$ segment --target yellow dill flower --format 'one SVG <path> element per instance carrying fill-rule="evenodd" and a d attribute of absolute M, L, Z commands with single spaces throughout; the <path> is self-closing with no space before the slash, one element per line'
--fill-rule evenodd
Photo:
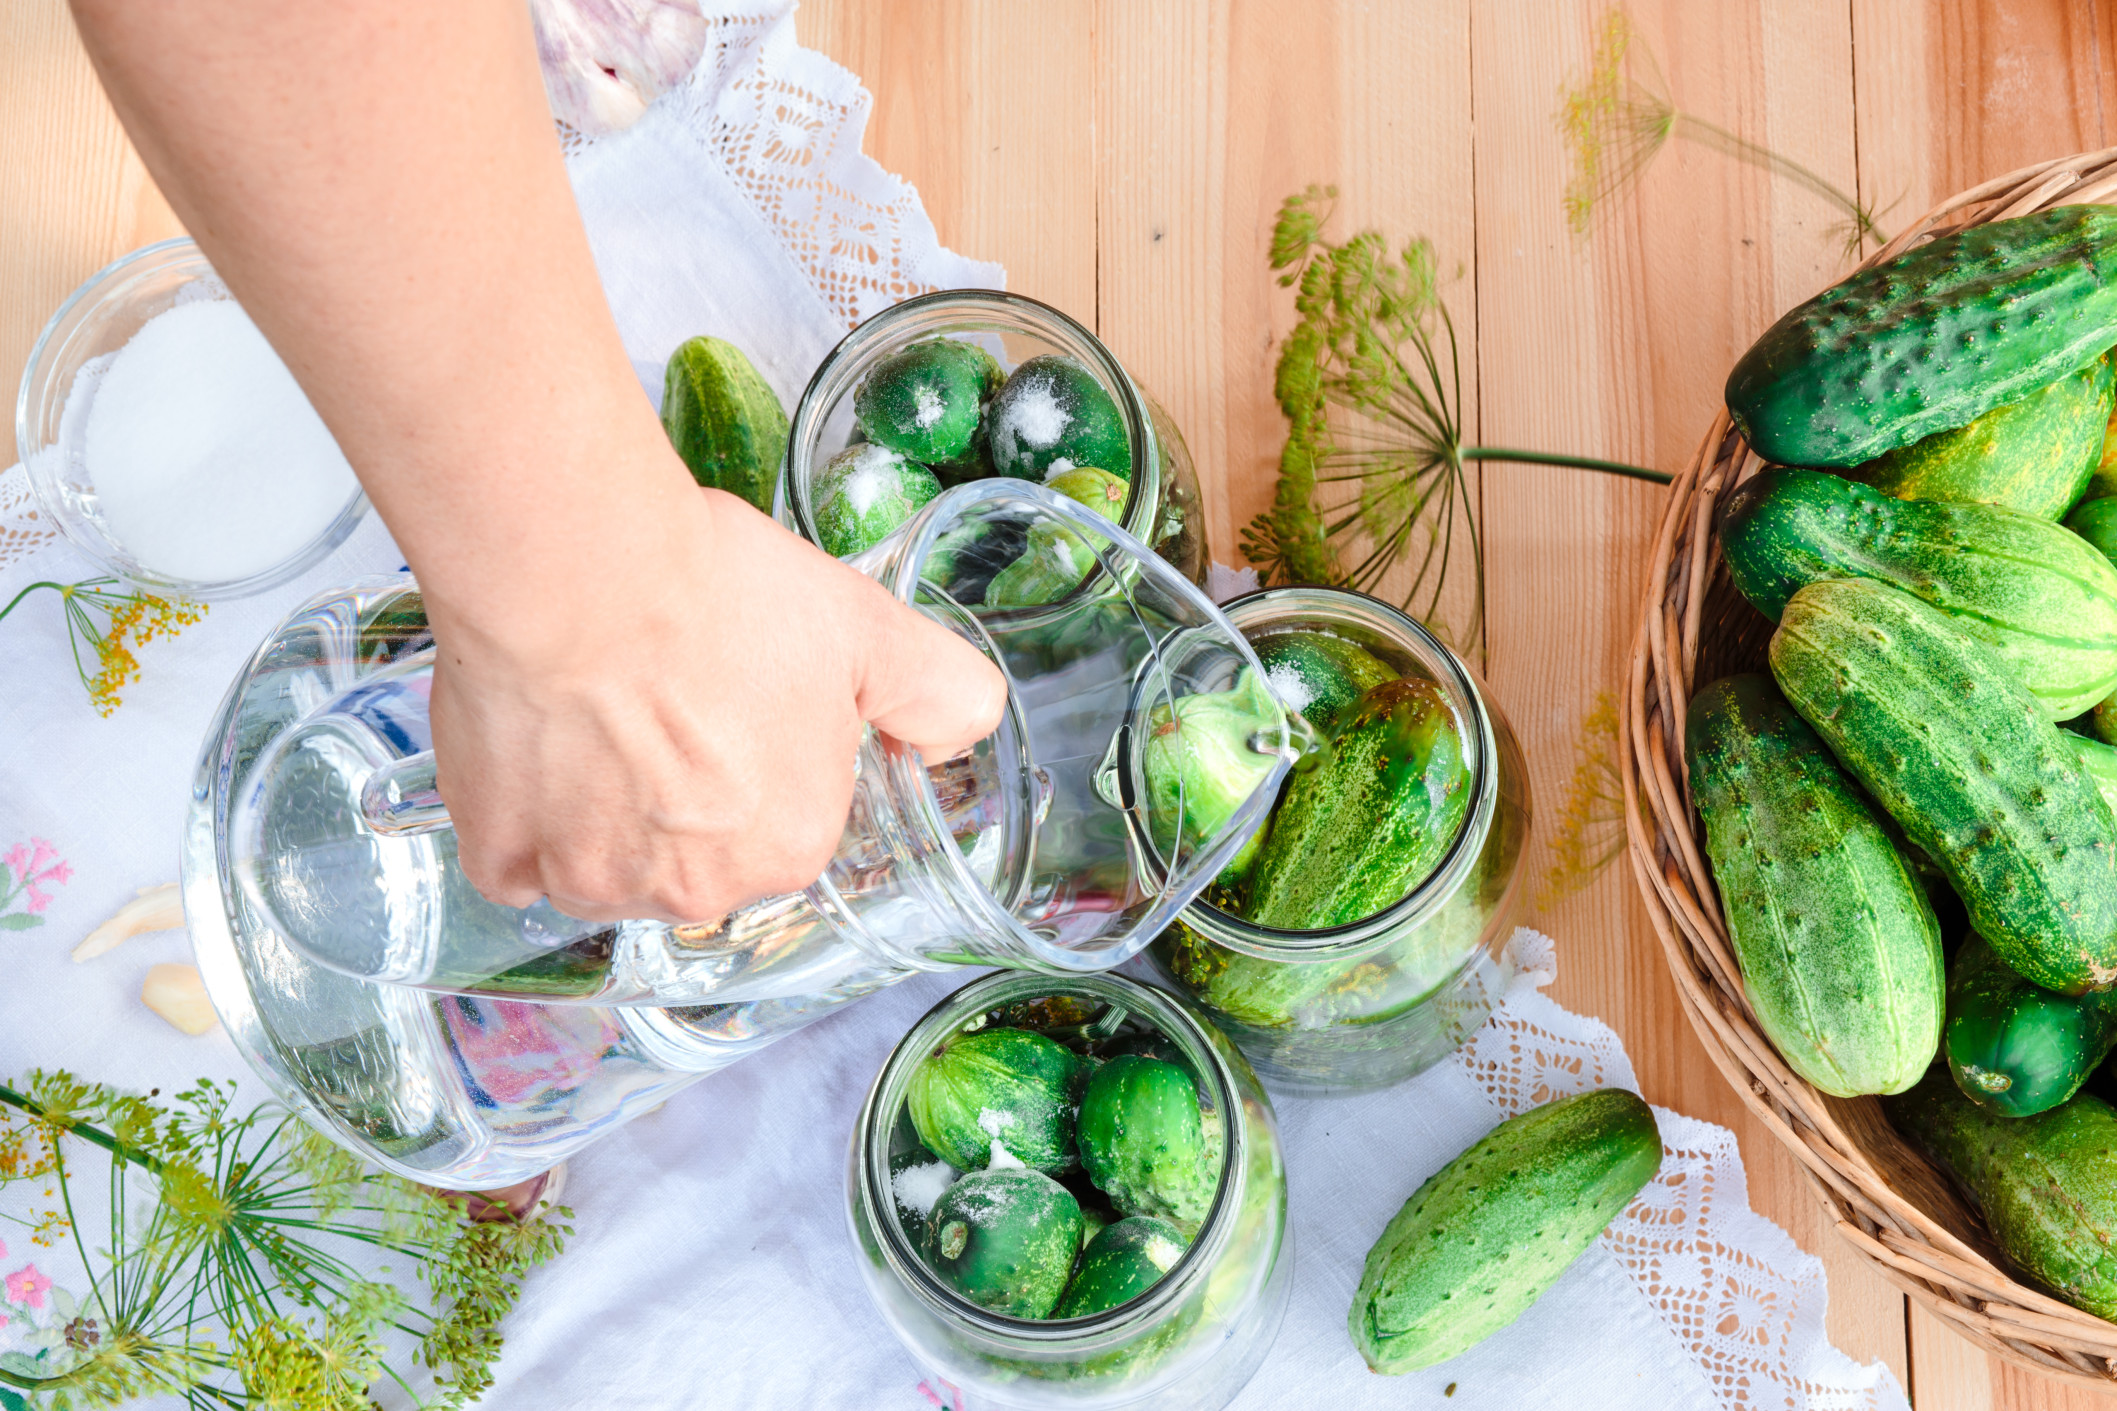
<path fill-rule="evenodd" d="M 133 649 L 197 623 L 207 611 L 203 604 L 168 600 L 136 590 L 116 591 L 117 579 L 105 576 L 67 585 L 45 580 L 25 586 L 0 612 L 1 620 L 34 591 L 51 588 L 61 597 L 75 667 L 95 709 L 106 718 L 121 704 L 120 691 L 141 676 Z M 97 665 L 91 676 L 83 654 L 84 643 Z"/>
<path fill-rule="evenodd" d="M 1540 890 L 1537 906 L 1543 910 L 1586 885 L 1621 853 L 1625 845 L 1623 792 L 1615 760 L 1619 742 L 1617 702 L 1613 692 L 1599 692 L 1576 743 L 1576 767 L 1559 814 L 1559 829 L 1552 846 L 1553 861 Z"/>

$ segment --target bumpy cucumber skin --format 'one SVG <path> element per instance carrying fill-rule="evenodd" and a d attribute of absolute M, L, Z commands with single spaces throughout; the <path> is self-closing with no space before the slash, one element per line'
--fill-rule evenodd
<path fill-rule="evenodd" d="M 1863 270 L 1788 312 L 1745 353 L 1730 374 L 1724 397 L 1734 424 L 1766 460 L 1808 466 L 1853 466 L 2014 401 L 2081 367 L 2117 342 L 2117 209 L 2070 206 L 1948 234 L 1872 269 Z"/>
<path fill-rule="evenodd" d="M 999 365 L 984 348 L 945 337 L 914 342 L 875 362 L 854 392 L 854 412 L 861 429 L 870 440 L 927 465 L 956 463 L 973 454 L 982 407 L 1002 381 Z"/>
<path fill-rule="evenodd" d="M 2076 534 L 2046 520 L 1991 505 L 1901 501 L 1833 474 L 1771 466 L 1734 491 L 1721 514 L 1724 554 L 1733 582 L 1763 615 L 1777 620 L 1795 590 L 1827 578 L 1870 578 L 1898 586 L 1940 609 L 1963 631 L 1990 646 L 2042 703 L 2050 720 L 2070 720 L 2117 690 L 2117 567 Z"/>
<path fill-rule="evenodd" d="M 960 1171 L 986 1167 L 997 1139 L 1018 1162 L 1054 1174 L 1078 1168 L 1073 1146 L 1077 1106 L 1090 1069 L 1086 1060 L 1047 1036 L 1028 1030 L 1002 1027 L 952 1036 L 913 1071 L 905 1100 L 917 1134 L 925 1146 Z"/>
<path fill-rule="evenodd" d="M 1975 934 L 1966 940 L 1953 959 L 1948 989 L 1944 1055 L 1957 1087 L 1974 1102 L 2004 1116 L 2023 1117 L 2051 1109 L 2071 1097 L 2117 1042 L 2117 990 L 2093 991 L 2078 997 L 2058 995 L 2019 977 Z"/>
<path fill-rule="evenodd" d="M 2061 1300 L 2101 1318 L 2117 1319 L 2117 1154 L 2117 1111 L 2091 1094 L 2081 1093 L 2054 1109 L 2018 1119 L 1987 1111 L 1965 1098 L 1939 1065 L 1908 1093 L 1884 1099 L 1884 1111 L 1898 1132 L 1942 1166 L 1980 1210 L 2002 1251 L 2021 1271 Z"/>
<path fill-rule="evenodd" d="M 2117 982 L 2117 820 L 2059 730 L 1989 648 L 1957 630 L 1943 614 L 1902 590 L 1865 579 L 1817 582 L 1794 594 L 1769 645 L 1771 672 L 1788 700 L 1850 772 L 1947 876 L 1977 929 L 2015 970 L 2046 988 L 2073 994 Z"/>
<path fill-rule="evenodd" d="M 967 1299 L 981 1307 L 1010 1316 L 1037 1319 L 1048 1317 L 1062 1296 L 1080 1246 L 1081 1213 L 1073 1194 L 1044 1174 L 1020 1167 L 1005 1167 L 965 1174 L 938 1199 L 929 1218 L 928 1259 L 933 1270 Z"/>
<path fill-rule="evenodd" d="M 1565 1272 L 1658 1171 L 1663 1149 L 1652 1111 L 1638 1096 L 1622 1089 L 1603 1089 L 1557 1100 L 1511 1118 L 1429 1178 L 1390 1221 L 1368 1254 L 1348 1318 L 1352 1341 L 1373 1371 L 1392 1374 L 1412 1372 L 1451 1358 L 1516 1320 Z"/>
<path fill-rule="evenodd" d="M 1055 469 L 1090 466 L 1129 482 L 1132 462 L 1129 437 L 1121 411 L 1094 373 L 1076 359 L 1049 353 L 1020 363 L 988 404 L 985 423 L 992 466 L 998 476 L 1044 481 Z"/>
<path fill-rule="evenodd" d="M 1088 1176 L 1120 1212 L 1196 1222 L 1207 1215 L 1219 1184 L 1219 1153 L 1209 1149 L 1194 1082 L 1180 1065 L 1144 1056 L 1124 1055 L 1103 1062 L 1090 1079 L 1080 1102 L 1078 1129 L 1079 1156 Z"/>
<path fill-rule="evenodd" d="M 1116 1308 L 1151 1290 L 1181 1258 L 1188 1242 L 1180 1229 L 1152 1216 L 1130 1216 L 1098 1231 L 1085 1245 L 1072 1278 L 1051 1317 L 1062 1319 L 1084 1317 Z"/>
<path fill-rule="evenodd" d="M 1915 1083 L 1931 1062 L 1940 1037 L 1943 1008 L 1943 968 L 1939 928 L 1922 889 L 1876 819 L 1813 731 L 1788 707 L 1767 677 L 1748 674 L 1713 683 L 1698 693 L 1687 712 L 1686 751 L 1691 790 L 1707 829 L 1708 851 L 1747 997 L 1767 1036 L 1794 1070 L 1820 1090 L 1840 1097 L 1901 1091 Z"/>
<path fill-rule="evenodd" d="M 1292 709 L 1299 710 L 1314 728 L 1328 735 L 1335 732 L 1365 692 L 1399 675 L 1358 644 L 1322 631 L 1301 630 L 1270 633 L 1252 641 L 1272 690 Z"/>
<path fill-rule="evenodd" d="M 731 492 L 769 515 L 789 436 L 789 419 L 777 396 L 741 350 L 719 338 L 694 337 L 679 347 L 666 364 L 661 420 L 670 440 L 699 485 Z"/>
<path fill-rule="evenodd" d="M 2067 730 L 2061 735 L 2079 759 L 2090 780 L 2117 815 L 2117 749 L 2102 739 L 2091 739 Z"/>
<path fill-rule="evenodd" d="M 1440 689 L 1429 681 L 1407 678 L 1379 685 L 1362 697 L 1333 742 L 1328 760 L 1318 767 L 1293 777 L 1272 817 L 1270 831 L 1250 873 L 1242 914 L 1249 921 L 1279 930 L 1312 931 L 1353 923 L 1396 904 L 1430 874 L 1453 841 L 1468 808 L 1471 782 L 1456 721 Z"/>
<path fill-rule="evenodd" d="M 2047 520 L 2058 520 L 2082 497 L 2096 468 L 2112 403 L 2111 365 L 2107 357 L 2099 359 L 2018 400 L 1994 408 L 1966 425 L 1934 434 L 1850 470 L 1847 474 L 1901 500 L 1985 503 L 2002 506 Z"/>

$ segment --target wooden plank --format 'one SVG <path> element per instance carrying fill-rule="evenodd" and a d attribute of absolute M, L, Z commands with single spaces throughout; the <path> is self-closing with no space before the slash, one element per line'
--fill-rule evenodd
<path fill-rule="evenodd" d="M 129 249 L 184 232 L 126 139 L 89 65 L 63 0 L 14 0 L 0 9 L 0 51 L 8 75 L 0 87 L 0 131 L 7 139 L 0 161 L 0 385 L 12 394 L 34 340 L 59 303 L 91 273 Z M 14 460 L 11 444 L 0 465 Z"/>
<path fill-rule="evenodd" d="M 1006 265 L 1010 290 L 1049 302 L 1093 328 L 1096 298 L 1096 217 L 1093 12 L 1085 3 L 1029 7 L 998 0 L 911 0 L 881 6 L 861 0 L 806 0 L 796 15 L 800 43 L 825 53 L 857 74 L 875 101 L 864 144 L 869 155 L 916 187 L 943 243 L 964 254 Z"/>
<path fill-rule="evenodd" d="M 2117 11 L 2086 0 L 1962 0 L 1910 6 L 1894 0 L 1852 0 L 1858 161 L 1862 191 L 1895 206 L 1881 220 L 1893 231 L 1948 195 L 2029 163 L 2117 142 Z M 2106 1395 L 2070 1389 L 1976 1350 L 1937 1319 L 1916 1310 L 1910 1324 L 1913 1377 L 1920 1411 L 2050 1411 L 2111 1405 Z"/>
<path fill-rule="evenodd" d="M 1632 193 L 1610 201 L 1590 237 L 1572 234 L 1561 209 L 1568 154 L 1552 130 L 1556 94 L 1583 71 L 1604 7 L 1575 0 L 1491 1 L 1474 6 L 1481 438 L 1489 443 L 1604 456 L 1674 470 L 1689 457 L 1714 415 L 1727 366 L 1780 310 L 1833 277 L 1842 262 L 1834 212 L 1798 187 L 1699 146 L 1676 142 L 1651 160 Z M 1525 745 L 1543 824 L 1529 865 L 1541 873 L 1584 723 L 1601 692 L 1615 688 L 1633 636 L 1660 493 L 1632 483 L 1546 468 L 1488 467 L 1489 676 Z M 1609 1021 L 1625 1040 L 1648 1097 L 1735 1129 L 1748 1167 L 1751 1203 L 1825 1261 L 1831 1288 L 1829 1334 L 1849 1354 L 1907 1371 L 1903 1299 L 1832 1236 L 1792 1159 L 1747 1114 L 1683 1025 L 1662 956 L 1621 865 L 1535 919 L 1561 941 L 1557 999 Z M 1679 108 L 1774 147 L 1849 189 L 1853 184 L 1851 36 L 1844 6 L 1831 3 L 1685 5 L 1671 1 L 1631 6 L 1639 38 L 1653 50 Z"/>

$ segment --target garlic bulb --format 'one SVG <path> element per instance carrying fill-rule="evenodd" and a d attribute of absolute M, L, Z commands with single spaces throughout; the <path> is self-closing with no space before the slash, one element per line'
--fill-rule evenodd
<path fill-rule="evenodd" d="M 696 0 L 530 0 L 548 100 L 556 119 L 586 135 L 600 135 L 630 127 L 659 95 L 691 71 L 705 50 L 709 28 Z"/>

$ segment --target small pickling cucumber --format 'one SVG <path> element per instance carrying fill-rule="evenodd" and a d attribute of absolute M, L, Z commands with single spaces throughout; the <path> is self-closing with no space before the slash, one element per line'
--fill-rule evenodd
<path fill-rule="evenodd" d="M 1111 1310 L 1138 1297 L 1155 1287 L 1182 1257 L 1188 1242 L 1182 1232 L 1168 1222 L 1151 1216 L 1130 1216 L 1100 1230 L 1084 1247 L 1071 1281 L 1051 1316 L 1060 1319 L 1083 1317 Z"/>
<path fill-rule="evenodd" d="M 1126 480 L 1095 467 L 1082 466 L 1054 472 L 1045 479 L 1046 486 L 1092 509 L 1114 523 L 1122 523 L 1130 488 Z"/>
<path fill-rule="evenodd" d="M 1128 1055 L 1109 1059 L 1096 1070 L 1081 1099 L 1077 1132 L 1081 1162 L 1091 1180 L 1127 1215 L 1149 1215 L 1196 1224 L 1209 1212 L 1220 1181 L 1221 1151 L 1207 1139 L 1196 1086 L 1183 1066 L 1151 1057 Z"/>
<path fill-rule="evenodd" d="M 929 1265 L 960 1294 L 980 1307 L 1013 1317 L 1039 1319 L 1049 1316 L 1063 1294 L 1080 1247 L 1081 1210 L 1071 1193 L 1047 1175 L 1019 1166 L 971 1172 L 952 1184 L 936 1204 L 929 1218 Z"/>
<path fill-rule="evenodd" d="M 989 353 L 974 344 L 946 338 L 932 338 L 911 344 L 876 361 L 854 392 L 854 415 L 868 440 L 896 451 L 909 459 L 931 465 L 956 462 L 971 454 L 983 406 L 1002 382 L 999 366 Z"/>
<path fill-rule="evenodd" d="M 1809 583 L 1831 578 L 1870 578 L 1902 588 L 1945 612 L 1961 630 L 1987 644 L 2036 695 L 2053 721 L 2074 718 L 2117 690 L 2117 568 L 2079 535 L 2054 523 L 1995 505 L 1902 501 L 1833 474 L 1771 466 L 1738 488 L 1725 504 L 1720 523 L 1725 557 L 1732 581 L 1763 615 L 1777 620 L 1791 594 Z"/>
<path fill-rule="evenodd" d="M 1972 502 L 2002 506 L 2046 520 L 2058 520 L 2082 497 L 2096 468 L 2112 404 L 2111 364 L 2105 356 L 2015 401 L 1993 408 L 1966 425 L 1932 435 L 1845 472 L 1887 494 L 1904 500 Z"/>
<path fill-rule="evenodd" d="M 1055 1174 L 1077 1166 L 1074 1148 L 1075 1112 L 1090 1068 L 1087 1060 L 1045 1035 L 1026 1029 L 1000 1027 L 950 1035 L 918 1064 L 909 1081 L 906 1102 L 918 1138 L 929 1149 L 958 1170 L 975 1170 L 999 1159 L 999 1150 L 1028 1167 Z"/>
<path fill-rule="evenodd" d="M 1652 1111 L 1638 1096 L 1622 1089 L 1600 1089 L 1555 1101 L 1511 1117 L 1428 1179 L 1393 1217 L 1369 1252 L 1348 1318 L 1353 1343 L 1373 1371 L 1390 1374 L 1411 1372 L 1452 1358 L 1515 1321 L 1561 1276 L 1658 1172 L 1663 1148 Z"/>
<path fill-rule="evenodd" d="M 1277 742 L 1285 719 L 1282 706 L 1248 667 L 1243 667 L 1231 690 L 1187 694 L 1156 706 L 1148 713 L 1142 755 L 1149 833 L 1166 860 L 1217 840 L 1238 809 L 1268 782 L 1278 762 L 1277 754 L 1256 747 L 1259 740 Z M 1220 880 L 1229 885 L 1248 871 L 1264 832 L 1259 828 L 1224 868 Z"/>
<path fill-rule="evenodd" d="M 1365 692 L 1400 675 L 1363 647 L 1335 634 L 1313 630 L 1293 630 L 1269 633 L 1252 642 L 1274 695 L 1290 709 L 1301 712 L 1318 731 L 1332 735 Z"/>
<path fill-rule="evenodd" d="M 1087 366 L 1069 357 L 1053 354 L 1030 358 L 1018 366 L 994 396 L 987 410 L 986 425 L 992 466 L 999 476 L 1042 481 L 1052 472 L 1091 466 L 1130 482 L 1132 455 L 1124 420 L 1114 400 Z"/>
<path fill-rule="evenodd" d="M 2117 820 L 2059 730 L 1992 650 L 1956 628 L 1946 615 L 1900 589 L 1870 580 L 1827 580 L 1804 587 L 1790 599 L 1769 647 L 1771 671 L 1788 701 L 1853 775 L 1947 876 L 1977 929 L 2015 970 L 2044 987 L 2072 994 L 2117 982 Z"/>
<path fill-rule="evenodd" d="M 1379 685 L 1362 696 L 1342 726 L 1323 764 L 1292 777 L 1274 814 L 1269 833 L 1248 878 L 1242 915 L 1251 922 L 1281 930 L 1318 930 L 1354 923 L 1396 904 L 1433 871 L 1453 843 L 1468 809 L 1471 781 L 1457 722 L 1441 689 L 1431 681 L 1407 677 Z"/>
<path fill-rule="evenodd" d="M 2117 1111 L 2091 1094 L 2080 1093 L 2053 1109 L 2028 1117 L 2006 1117 L 1969 1101 L 1938 1065 L 1913 1090 L 1883 1100 L 1884 1111 L 1897 1131 L 1941 1166 L 1978 1209 L 2003 1253 L 2021 1272 L 2065 1302 L 2104 1319 L 2117 1319 L 2117 1161 Z"/>
<path fill-rule="evenodd" d="M 2017 975 L 1974 933 L 1961 945 L 1952 963 L 1948 989 L 1944 1052 L 1957 1087 L 1973 1101 L 2007 1117 L 2023 1117 L 2047 1110 L 2069 1099 L 2117 1043 L 2117 990 L 2092 991 L 2078 997 L 2055 994 Z"/>
<path fill-rule="evenodd" d="M 769 514 L 788 441 L 789 419 L 777 396 L 740 348 L 717 338 L 694 337 L 678 347 L 666 364 L 661 420 L 671 442 L 699 485 L 728 491 Z"/>
<path fill-rule="evenodd" d="M 882 445 L 870 442 L 849 447 L 818 467 L 812 483 L 811 498 L 820 546 L 835 557 L 846 558 L 881 542 L 942 491 L 933 471 Z"/>
<path fill-rule="evenodd" d="M 1030 526 L 1022 553 L 991 577 L 982 598 L 986 607 L 1035 607 L 1059 601 L 1084 583 L 1096 565 L 1095 551 L 1085 538 L 1059 523 L 1044 521 Z"/>
<path fill-rule="evenodd" d="M 1785 314 L 1736 362 L 1724 393 L 1733 424 L 1765 459 L 1795 466 L 1854 466 L 1943 430 L 1962 426 L 2084 367 L 2117 343 L 2117 208 L 2077 204 L 1952 232 L 1851 276 Z"/>
<path fill-rule="evenodd" d="M 2117 814 L 2117 749 L 2100 738 L 2091 739 L 2068 730 L 2062 733 L 2062 737 L 2079 759 L 2089 779 Z"/>
<path fill-rule="evenodd" d="M 1763 675 L 1743 675 L 1709 684 L 1692 700 L 1686 720 L 1686 757 L 1692 794 L 1707 831 L 1707 849 L 1747 999 L 1767 1037 L 1796 1072 L 1824 1092 L 1840 1097 L 1901 1091 L 1916 1082 L 1933 1059 L 1942 1023 L 1943 979 L 1939 928 L 1924 891 L 1867 804 L 1823 744 Z"/>

